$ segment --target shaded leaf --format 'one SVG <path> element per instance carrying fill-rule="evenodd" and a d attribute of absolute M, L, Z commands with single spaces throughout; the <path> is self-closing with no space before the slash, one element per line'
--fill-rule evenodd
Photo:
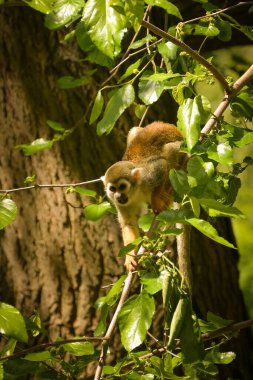
<path fill-rule="evenodd" d="M 52 5 L 52 1 L 50 0 L 23 0 L 25 3 L 34 9 L 40 12 L 47 14 L 51 12 L 53 10 Z"/>
<path fill-rule="evenodd" d="M 97 131 L 98 135 L 102 135 L 102 134 L 111 132 L 112 128 L 113 128 L 115 123 L 121 115 L 125 110 L 127 108 L 134 102 L 135 96 L 134 88 L 131 84 L 127 84 L 113 92 L 113 94 L 110 99 L 106 107 L 103 118 L 97 125 Z"/>
<path fill-rule="evenodd" d="M 52 129 L 58 132 L 65 132 L 65 128 L 63 127 L 61 123 L 50 120 L 47 120 L 47 125 Z"/>
<path fill-rule="evenodd" d="M 151 324 L 152 318 L 155 310 L 155 306 L 154 299 L 147 292 L 142 292 L 141 294 L 133 296 L 126 301 L 123 306 L 119 314 L 118 319 L 119 326 L 121 335 L 121 340 L 123 345 L 127 351 L 132 351 L 134 348 L 139 346 L 144 340 L 146 336 L 147 331 Z"/>
<path fill-rule="evenodd" d="M 200 135 L 200 130 L 201 118 L 199 110 L 197 96 L 193 99 L 189 98 L 185 100 L 178 110 L 178 127 L 182 133 L 186 140 L 187 146 L 190 151 L 195 146 L 199 139 Z"/>
<path fill-rule="evenodd" d="M 221 202 L 217 201 L 214 199 L 205 199 L 201 198 L 203 199 L 198 199 L 199 202 L 203 208 L 207 211 L 209 216 L 214 217 L 224 217 L 224 216 L 228 217 L 232 217 L 238 219 L 245 219 L 245 215 L 238 209 L 235 207 L 230 207 L 221 203 Z"/>
<path fill-rule="evenodd" d="M 160 97 L 165 88 L 165 83 L 161 81 L 149 80 L 140 80 L 139 85 L 139 90 L 138 94 L 140 99 L 147 105 L 151 104 L 157 101 Z"/>
<path fill-rule="evenodd" d="M 62 89 L 71 89 L 85 85 L 91 82 L 91 77 L 89 76 L 85 76 L 80 78 L 76 78 L 72 76 L 63 76 L 57 80 L 58 86 Z"/>
<path fill-rule="evenodd" d="M 161 271 L 163 272 L 146 272 L 142 275 L 140 277 L 140 281 L 143 286 L 144 284 L 144 288 L 146 292 L 152 295 L 156 293 L 161 290 L 162 290 L 164 277 L 166 273 L 166 271 Z"/>

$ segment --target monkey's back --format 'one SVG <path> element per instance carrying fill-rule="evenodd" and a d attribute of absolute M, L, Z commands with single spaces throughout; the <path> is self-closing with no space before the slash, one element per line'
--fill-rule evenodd
<path fill-rule="evenodd" d="M 125 160 L 136 162 L 140 162 L 148 157 L 156 156 L 162 154 L 164 145 L 171 142 L 182 140 L 182 135 L 178 130 L 175 125 L 170 124 L 162 122 L 154 122 L 143 128 L 133 128 L 132 137 L 130 132 L 130 140 L 123 158 Z"/>

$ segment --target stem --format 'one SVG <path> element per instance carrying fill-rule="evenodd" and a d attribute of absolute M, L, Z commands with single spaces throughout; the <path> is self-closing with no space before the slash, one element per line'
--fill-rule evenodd
<path fill-rule="evenodd" d="M 195 18 L 194 19 L 183 22 L 181 23 L 184 25 L 186 24 L 195 22 L 205 18 L 212 17 L 218 15 L 218 14 L 226 12 L 237 7 L 243 6 L 245 5 L 249 5 L 253 3 L 253 1 L 249 1 L 251 2 L 240 2 L 237 4 L 235 4 L 226 8 L 218 10 L 218 11 L 208 14 Z"/>
<path fill-rule="evenodd" d="M 230 88 L 228 84 L 222 74 L 209 62 L 195 51 L 189 46 L 182 41 L 176 38 L 168 33 L 164 31 L 152 24 L 147 22 L 148 21 L 143 20 L 142 22 L 142 26 L 147 28 L 157 35 L 168 40 L 178 46 L 183 50 L 188 53 L 191 57 L 197 61 L 209 70 L 219 82 L 222 86 L 227 94 L 231 93 L 230 92 Z"/>
<path fill-rule="evenodd" d="M 1 188 L 0 193 L 4 193 L 6 194 L 20 191 L 33 189 L 38 188 L 54 188 L 61 187 L 59 188 L 68 187 L 75 187 L 88 184 L 102 181 L 101 177 L 97 179 L 91 180 L 83 182 L 76 183 L 62 184 L 36 184 L 24 187 L 17 188 L 11 189 L 2 189 Z"/>
<path fill-rule="evenodd" d="M 137 272 L 129 272 L 127 277 L 125 281 L 121 296 L 113 316 L 105 335 L 104 336 L 104 340 L 102 347 L 101 353 L 96 371 L 95 373 L 94 380 L 99 380 L 101 376 L 107 353 L 109 342 L 111 338 L 116 325 L 118 315 L 125 301 L 127 300 L 131 286 L 133 281 L 136 276 Z M 159 222 L 154 218 L 149 230 L 146 235 L 150 236 L 155 228 L 156 228 Z M 144 248 L 141 246 L 138 251 L 137 255 L 143 254 Z"/>
<path fill-rule="evenodd" d="M 203 128 L 201 132 L 202 136 L 202 140 L 205 135 L 209 134 L 211 130 L 215 127 L 218 119 L 224 112 L 229 105 L 229 104 L 234 96 L 236 96 L 243 86 L 245 86 L 249 81 L 253 79 L 253 65 L 251 65 L 247 71 L 234 83 L 232 87 L 232 91 L 227 95 L 226 95 L 214 112 L 212 116 L 207 122 L 205 126 Z"/>
<path fill-rule="evenodd" d="M 176 223 L 176 228 L 182 229 L 184 231 L 179 235 L 177 235 L 177 244 L 178 264 L 179 270 L 182 275 L 186 285 L 187 289 L 191 295 L 192 291 L 192 272 L 191 268 L 190 249 L 190 226 L 185 224 L 180 223 Z"/>
<path fill-rule="evenodd" d="M 104 337 L 81 337 L 83 338 L 79 338 L 67 339 L 63 340 L 49 343 L 43 343 L 33 346 L 11 355 L 7 355 L 2 357 L 0 357 L 0 362 L 3 361 L 18 358 L 23 356 L 29 353 L 32 353 L 37 351 L 46 349 L 46 348 L 59 346 L 64 344 L 80 342 L 93 341 L 100 341 L 104 339 Z"/>

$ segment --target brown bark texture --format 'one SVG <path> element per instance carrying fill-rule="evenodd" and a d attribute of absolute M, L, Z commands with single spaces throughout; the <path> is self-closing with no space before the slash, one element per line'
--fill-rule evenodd
<path fill-rule="evenodd" d="M 129 127 L 134 125 L 134 116 L 126 114 L 112 133 L 106 137 L 98 137 L 94 128 L 85 123 L 65 140 L 54 144 L 53 148 L 30 157 L 25 157 L 20 150 L 15 149 L 16 145 L 30 142 L 40 137 L 51 138 L 53 133 L 46 125 L 46 119 L 58 121 L 68 128 L 73 126 L 83 115 L 90 101 L 95 95 L 97 89 L 93 82 L 79 90 L 60 90 L 56 80 L 63 75 L 82 76 L 90 67 L 86 63 L 78 61 L 82 57 L 74 44 L 59 43 L 63 36 L 58 32 L 49 32 L 44 26 L 42 16 L 28 8 L 16 8 L 0 9 L 0 126 L 0 188 L 13 188 L 23 186 L 24 178 L 35 174 L 38 183 L 66 183 L 83 181 L 100 177 L 108 166 L 120 159 L 124 146 L 124 138 Z M 67 337 L 92 333 L 97 323 L 97 316 L 93 306 L 96 299 L 103 294 L 102 286 L 113 283 L 124 272 L 123 259 L 118 258 L 118 250 L 122 243 L 118 225 L 115 216 L 106 216 L 102 221 L 94 223 L 85 221 L 81 207 L 89 203 L 89 199 L 66 193 L 62 188 L 38 189 L 15 193 L 13 199 L 18 207 L 18 218 L 0 233 L 0 300 L 14 305 L 29 317 L 37 308 L 47 329 L 48 328 L 53 339 L 58 336 Z M 199 315 L 205 319 L 208 310 L 236 322 L 246 319 L 243 299 L 238 285 L 237 252 L 217 245 L 193 232 L 191 242 L 191 251 L 193 267 L 193 292 L 195 308 Z M 238 359 L 234 366 L 234 375 L 239 379 L 251 379 L 251 345 L 248 333 L 240 333 L 238 338 L 232 340 Z M 158 105 L 153 114 L 155 118 L 171 121 L 171 116 L 164 114 L 169 107 Z M 221 221 L 218 226 L 221 234 L 231 240 L 233 236 L 228 221 Z M 106 77 L 106 71 L 101 69 L 96 78 L 99 85 Z M 102 185 L 92 185 L 96 189 L 103 195 Z M 224 372 L 220 378 L 227 378 Z M 163 102 L 169 102 L 165 96 Z"/>

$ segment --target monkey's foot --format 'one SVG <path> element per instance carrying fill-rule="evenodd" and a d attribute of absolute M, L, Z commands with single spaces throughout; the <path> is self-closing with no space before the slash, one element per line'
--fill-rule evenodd
<path fill-rule="evenodd" d="M 132 255 L 126 255 L 125 264 L 125 268 L 126 266 L 127 271 L 132 272 L 136 270 L 137 268 L 138 263 Z"/>

